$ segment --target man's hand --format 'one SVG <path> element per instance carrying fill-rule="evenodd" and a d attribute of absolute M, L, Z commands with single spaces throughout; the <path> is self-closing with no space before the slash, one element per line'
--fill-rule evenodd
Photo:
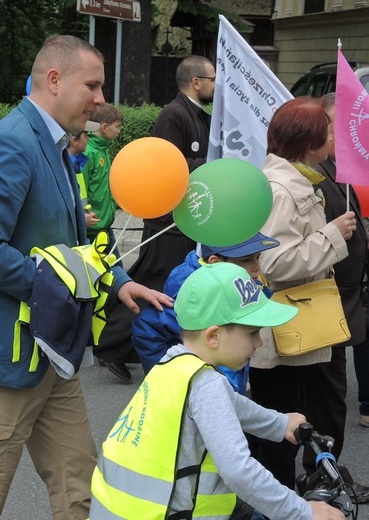
<path fill-rule="evenodd" d="M 324 502 L 318 502 L 312 501 L 308 503 L 311 505 L 313 512 L 313 520 L 345 520 L 344 514 L 338 509 L 333 507 L 329 505 Z"/>
<path fill-rule="evenodd" d="M 118 298 L 132 311 L 136 313 L 140 313 L 140 307 L 133 301 L 139 298 L 141 298 L 147 301 L 151 304 L 155 306 L 155 308 L 161 311 L 163 310 L 162 303 L 168 307 L 173 307 L 173 299 L 170 297 L 158 291 L 147 288 L 147 287 L 132 281 L 130 281 L 123 284 L 118 291 Z"/>
<path fill-rule="evenodd" d="M 299 413 L 285 413 L 288 418 L 288 423 L 285 435 L 285 439 L 289 441 L 294 444 L 298 444 L 298 443 L 294 435 L 295 430 L 297 429 L 299 425 L 305 422 L 306 422 L 306 417 L 303 415 Z"/>

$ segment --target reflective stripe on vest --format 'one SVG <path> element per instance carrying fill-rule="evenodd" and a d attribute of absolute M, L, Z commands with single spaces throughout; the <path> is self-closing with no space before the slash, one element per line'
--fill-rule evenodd
<path fill-rule="evenodd" d="M 101 334 L 108 321 L 107 315 L 105 310 L 109 294 L 109 293 L 100 286 L 99 291 L 99 297 L 95 304 L 94 313 L 92 319 L 92 329 L 93 345 L 98 347 Z M 105 274 L 101 280 L 101 282 L 110 288 L 112 287 L 114 280 L 113 274 L 109 272 Z"/>
<path fill-rule="evenodd" d="M 108 236 L 106 232 L 100 232 L 92 244 L 70 248 L 63 244 L 54 245 L 43 249 L 35 247 L 31 249 L 31 255 L 39 255 L 47 261 L 67 286 L 73 296 L 77 300 L 93 300 L 99 298 L 99 283 L 101 279 L 110 269 L 108 262 L 105 261 L 103 252 L 108 244 Z M 109 262 L 113 262 L 115 259 L 114 254 L 109 257 Z"/>
<path fill-rule="evenodd" d="M 92 500 L 90 512 L 90 520 L 114 520 L 118 519 L 135 520 L 162 520 L 168 517 L 176 478 L 180 439 L 191 381 L 195 374 L 203 368 L 214 369 L 192 354 L 184 354 L 174 358 L 167 363 L 158 365 L 151 370 L 126 408 L 124 409 L 103 445 L 103 451 L 93 475 L 92 484 Z M 193 518 L 220 519 L 230 517 L 235 505 L 235 494 L 230 501 L 229 491 L 223 484 L 217 489 L 204 481 L 201 485 L 200 506 L 199 512 L 194 512 Z M 213 477 L 216 470 L 209 456 L 207 462 L 207 470 L 201 478 Z M 200 465 L 190 473 L 199 476 Z M 176 384 L 168 387 L 168 380 L 175 380 Z M 218 491 L 225 491 L 226 495 L 218 495 Z M 185 468 L 180 471 L 188 475 Z"/>
<path fill-rule="evenodd" d="M 30 320 L 30 309 L 25 302 L 21 301 L 19 309 L 19 316 L 18 320 L 14 322 L 13 343 L 13 349 L 12 362 L 20 362 L 21 340 L 21 332 L 22 326 L 29 326 Z M 33 350 L 30 361 L 29 372 L 36 372 L 39 362 L 39 349 L 38 345 L 35 340 L 33 343 Z"/>
<path fill-rule="evenodd" d="M 193 515 L 193 520 L 211 519 L 216 518 L 217 520 L 224 519 L 229 519 L 230 513 L 232 513 L 236 504 L 236 495 L 230 491 L 221 478 L 218 473 L 214 461 L 208 452 L 201 466 L 201 471 L 196 501 L 195 509 Z"/>
<path fill-rule="evenodd" d="M 84 210 L 87 210 L 91 208 L 91 206 L 88 202 L 87 191 L 85 182 L 84 177 L 82 172 L 76 172 L 76 176 L 77 182 L 79 186 L 80 192 L 80 196 L 81 200 Z"/>

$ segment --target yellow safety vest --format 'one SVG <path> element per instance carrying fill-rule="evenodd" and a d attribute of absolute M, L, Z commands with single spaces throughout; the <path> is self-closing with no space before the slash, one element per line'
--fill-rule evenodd
<path fill-rule="evenodd" d="M 111 272 L 110 267 L 116 259 L 115 255 L 111 254 L 107 257 L 105 250 L 109 243 L 109 238 L 106 231 L 101 231 L 97 236 L 92 244 L 70 248 L 62 244 L 47 247 L 43 249 L 36 247 L 32 248 L 30 255 L 41 257 L 47 261 L 67 286 L 73 296 L 76 300 L 95 301 L 92 322 L 93 345 L 97 346 L 101 333 L 107 322 L 105 307 L 115 277 Z M 30 320 L 30 310 L 25 302 L 20 302 L 19 317 L 14 326 L 12 362 L 19 362 L 22 326 L 29 326 Z M 39 348 L 35 341 L 33 347 L 33 352 L 30 363 L 29 372 L 35 372 L 39 363 Z"/>
<path fill-rule="evenodd" d="M 97 347 L 102 331 L 107 324 L 106 306 L 107 300 L 114 282 L 114 276 L 111 271 L 111 267 L 117 258 L 114 254 L 107 255 L 106 250 L 109 244 L 109 237 L 107 232 L 103 230 L 98 233 L 92 244 L 74 247 L 70 249 L 64 245 L 57 245 L 48 247 L 43 250 L 36 248 L 32 249 L 31 254 L 39 254 L 50 263 L 59 276 L 66 284 L 76 300 L 95 300 L 94 311 L 92 319 L 92 329 L 93 345 Z"/>
<path fill-rule="evenodd" d="M 108 233 L 102 230 L 91 244 L 70 248 L 64 244 L 60 244 L 47 247 L 43 249 L 36 247 L 32 248 L 31 252 L 31 256 L 40 256 L 48 262 L 54 270 L 67 286 L 75 299 L 88 301 L 95 300 L 99 297 L 99 284 L 105 274 L 110 272 L 110 266 L 115 260 L 115 255 L 106 256 L 105 250 L 109 242 Z"/>
<path fill-rule="evenodd" d="M 88 201 L 88 197 L 87 190 L 83 174 L 82 172 L 76 172 L 76 178 L 79 186 L 80 192 L 80 196 L 83 207 L 85 211 L 91 210 L 91 206 Z"/>
<path fill-rule="evenodd" d="M 185 468 L 177 471 L 178 456 L 186 406 L 193 377 L 201 368 L 214 369 L 192 354 L 184 354 L 174 358 L 167 363 L 157 365 L 149 373 L 130 402 L 121 414 L 103 445 L 103 450 L 92 478 L 92 502 L 90 512 L 90 520 L 162 520 L 171 518 L 170 511 L 171 501 L 176 482 L 183 476 L 193 474 L 197 476 L 196 496 L 192 497 L 194 505 L 193 510 L 175 514 L 175 518 L 192 519 L 229 519 L 234 509 L 237 495 L 230 492 L 221 479 L 209 454 L 205 451 L 200 465 L 195 468 Z"/>

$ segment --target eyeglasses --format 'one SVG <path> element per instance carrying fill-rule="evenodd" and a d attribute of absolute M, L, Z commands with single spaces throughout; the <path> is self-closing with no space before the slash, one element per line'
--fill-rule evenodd
<path fill-rule="evenodd" d="M 211 77 L 205 76 L 195 76 L 199 79 L 207 79 L 211 81 L 212 82 L 214 82 L 216 78 L 216 76 Z"/>

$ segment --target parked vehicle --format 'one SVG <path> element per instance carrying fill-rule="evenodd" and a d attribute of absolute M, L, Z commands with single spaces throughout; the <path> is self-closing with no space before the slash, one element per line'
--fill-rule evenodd
<path fill-rule="evenodd" d="M 293 86 L 290 91 L 295 97 L 305 95 L 318 98 L 328 93 L 335 91 L 336 87 L 337 63 L 333 62 L 331 63 L 325 63 L 314 66 L 311 70 L 299 79 Z M 350 65 L 366 90 L 369 92 L 369 64 L 361 64 L 357 62 L 349 62 Z"/>

